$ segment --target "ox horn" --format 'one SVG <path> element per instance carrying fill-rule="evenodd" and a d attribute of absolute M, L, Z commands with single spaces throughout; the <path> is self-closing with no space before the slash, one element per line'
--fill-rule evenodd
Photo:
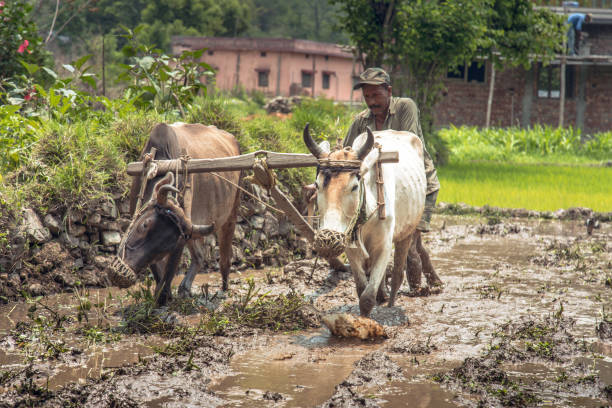
<path fill-rule="evenodd" d="M 321 158 L 324 153 L 325 153 L 323 149 L 319 146 L 316 143 L 312 138 L 309 131 L 309 123 L 307 123 L 304 129 L 303 134 L 303 138 L 304 142 L 309 150 L 317 159 Z"/>
<path fill-rule="evenodd" d="M 172 172 L 169 172 L 155 185 L 154 190 L 158 204 L 165 205 L 167 201 L 167 195 L 169 191 L 172 191 L 179 194 L 179 190 L 173 186 L 174 180 L 174 176 Z"/>
<path fill-rule="evenodd" d="M 359 160 L 363 160 L 365 158 L 372 148 L 374 143 L 374 136 L 370 128 L 366 127 L 367 134 L 367 138 L 365 142 L 357 152 L 358 161 Z"/>
<path fill-rule="evenodd" d="M 210 224 L 212 225 L 193 225 L 192 230 L 192 237 L 197 238 L 205 236 L 213 232 L 215 228 L 214 224 Z"/>

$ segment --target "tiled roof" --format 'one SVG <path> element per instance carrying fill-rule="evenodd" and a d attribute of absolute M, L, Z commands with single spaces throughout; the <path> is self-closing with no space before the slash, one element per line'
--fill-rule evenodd
<path fill-rule="evenodd" d="M 274 38 L 247 38 L 213 37 L 176 36 L 172 38 L 172 45 L 193 49 L 206 48 L 213 50 L 262 51 L 270 51 L 285 52 L 331 56 L 352 59 L 353 57 L 349 46 L 311 41 L 309 40 Z"/>

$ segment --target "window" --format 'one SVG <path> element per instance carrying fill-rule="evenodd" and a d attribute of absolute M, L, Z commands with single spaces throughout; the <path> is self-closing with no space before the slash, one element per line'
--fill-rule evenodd
<path fill-rule="evenodd" d="M 461 66 L 457 66 L 454 70 L 449 70 L 447 74 L 447 78 L 452 78 L 459 79 L 463 80 L 465 77 L 465 65 L 459 65 Z"/>
<path fill-rule="evenodd" d="M 307 88 L 312 87 L 312 72 L 308 71 L 302 71 L 302 75 L 301 80 L 302 84 L 301 84 L 303 88 Z"/>
<path fill-rule="evenodd" d="M 556 65 L 543 66 L 539 63 L 538 68 L 538 97 L 543 98 L 560 98 L 560 66 Z M 566 98 L 573 98 L 575 95 L 575 66 L 566 66 L 565 79 L 565 94 Z"/>
<path fill-rule="evenodd" d="M 269 71 L 265 71 L 261 70 L 262 71 L 258 71 L 258 87 L 268 87 L 269 85 Z"/>
<path fill-rule="evenodd" d="M 472 62 L 468 68 L 467 73 L 467 82 L 472 82 L 472 81 L 484 83 L 485 81 L 485 63 L 483 62 L 477 63 L 479 62 Z"/>
<path fill-rule="evenodd" d="M 260 53 L 261 58 L 262 57 L 266 57 L 267 55 L 268 54 L 264 51 Z"/>
<path fill-rule="evenodd" d="M 305 54 L 305 58 L 307 59 L 311 56 L 309 54 Z"/>
<path fill-rule="evenodd" d="M 329 56 L 327 55 L 325 55 L 324 59 L 326 60 L 324 61 L 328 61 L 329 60 Z"/>
<path fill-rule="evenodd" d="M 322 88 L 325 89 L 329 89 L 330 87 L 330 78 L 331 74 L 327 72 L 323 72 L 322 77 Z"/>
<path fill-rule="evenodd" d="M 451 78 L 460 79 L 466 82 L 477 82 L 484 83 L 486 71 L 484 62 L 471 62 L 469 66 L 467 64 L 463 65 L 457 66 L 455 70 L 449 70 L 447 74 L 447 78 Z"/>
<path fill-rule="evenodd" d="M 212 50 L 208 50 L 207 53 L 209 55 L 213 55 L 214 53 L 214 51 Z"/>

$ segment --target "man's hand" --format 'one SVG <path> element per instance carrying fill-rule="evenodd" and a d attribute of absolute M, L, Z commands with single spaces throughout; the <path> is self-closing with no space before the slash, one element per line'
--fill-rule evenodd
<path fill-rule="evenodd" d="M 304 200 L 305 203 L 308 204 L 313 201 L 316 197 L 317 189 L 316 190 L 316 186 L 313 182 L 313 184 L 307 185 L 302 187 L 302 196 Z"/>

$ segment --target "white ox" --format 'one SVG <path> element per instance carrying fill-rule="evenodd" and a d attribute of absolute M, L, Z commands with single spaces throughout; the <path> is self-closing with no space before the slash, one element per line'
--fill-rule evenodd
<path fill-rule="evenodd" d="M 413 235 L 423 213 L 426 193 L 426 180 L 423 159 L 423 145 L 418 136 L 410 132 L 390 130 L 371 132 L 369 128 L 354 141 L 352 148 L 330 151 L 328 143 L 317 144 L 311 139 L 307 125 L 304 131 L 304 140 L 311 153 L 320 160 L 316 184 L 318 194 L 317 201 L 320 217 L 320 227 L 315 240 L 315 248 L 329 244 L 329 236 L 346 238 L 342 246 L 348 258 L 356 283 L 361 316 L 369 316 L 376 302 L 378 292 L 394 247 L 395 251 L 389 306 L 393 306 L 397 292 L 402 283 L 406 262 Z M 373 148 L 374 142 L 380 143 L 384 151 L 399 151 L 399 163 L 382 164 L 384 185 L 384 198 L 386 218 L 379 219 L 377 209 L 376 163 L 379 156 L 379 149 Z M 342 167 L 343 161 L 355 163 L 358 168 Z M 361 219 L 356 228 L 352 227 L 361 209 Z M 361 201 L 363 208 L 359 208 Z"/>

